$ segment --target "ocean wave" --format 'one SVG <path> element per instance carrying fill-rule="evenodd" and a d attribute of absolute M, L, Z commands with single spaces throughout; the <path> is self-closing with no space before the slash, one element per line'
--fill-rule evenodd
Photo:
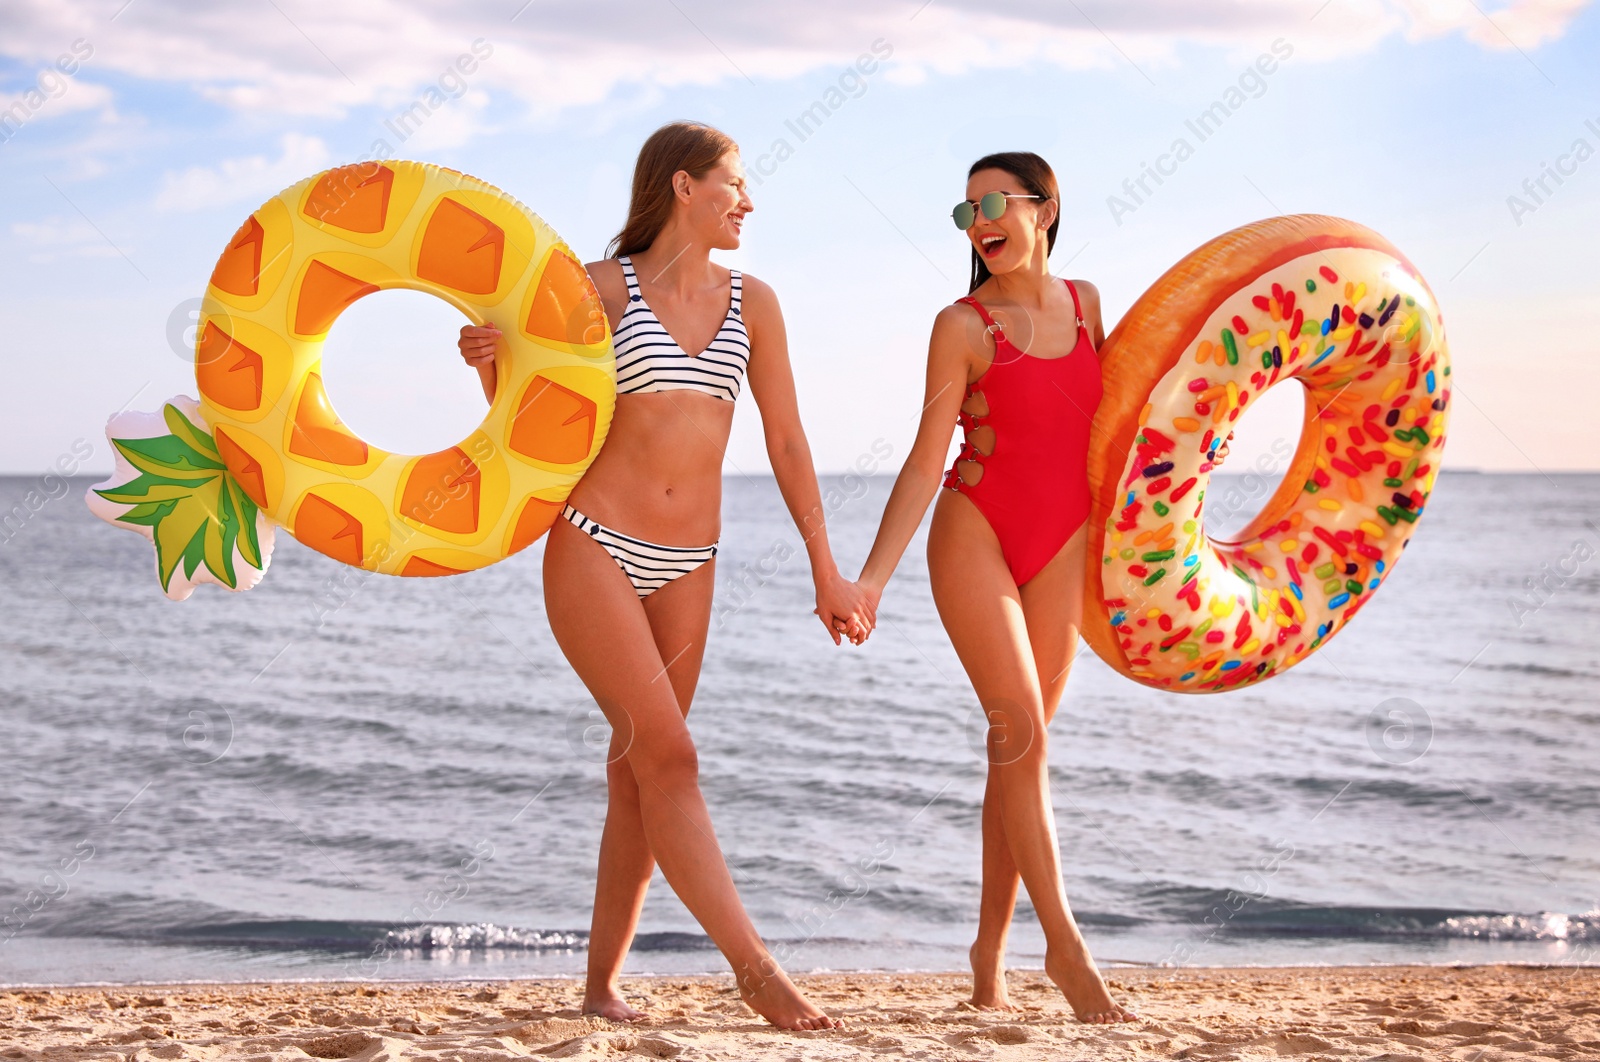
<path fill-rule="evenodd" d="M 1489 940 L 1564 941 L 1583 942 L 1600 940 L 1600 910 L 1577 916 L 1548 912 L 1537 915 L 1521 915 L 1511 914 L 1452 917 L 1440 925 L 1440 935 Z"/>
<path fill-rule="evenodd" d="M 1431 909 L 1359 907 L 1320 907 L 1287 905 L 1276 909 L 1242 910 L 1220 926 L 1228 933 L 1303 937 L 1386 938 L 1419 938 L 1535 942 L 1600 942 L 1600 909 L 1576 915 L 1557 912 L 1521 913 L 1458 911 Z"/>
<path fill-rule="evenodd" d="M 488 923 L 458 924 L 439 923 L 406 926 L 387 930 L 381 943 L 399 948 L 425 951 L 442 950 L 581 950 L 587 946 L 587 934 L 573 931 L 534 930 Z"/>
<path fill-rule="evenodd" d="M 197 922 L 173 921 L 173 912 L 158 909 L 142 911 L 142 917 L 83 919 L 40 927 L 43 936 L 136 941 L 150 944 L 189 947 L 229 948 L 255 952 L 306 953 L 366 953 L 376 950 L 427 952 L 455 950 L 581 950 L 587 947 L 587 933 L 579 930 L 533 929 L 489 923 L 406 923 L 350 920 L 215 918 Z M 694 951 L 693 945 L 682 946 L 671 940 L 684 934 L 641 934 L 635 947 Z M 651 937 L 669 938 L 662 943 L 647 939 Z"/>
<path fill-rule="evenodd" d="M 1129 922 L 1152 927 L 1178 924 L 1230 934 L 1309 938 L 1378 939 L 1424 938 L 1524 942 L 1600 942 L 1600 907 L 1577 914 L 1553 911 L 1515 912 L 1457 908 L 1348 905 L 1323 905 L 1170 883 L 1141 888 Z M 1118 924 L 1104 912 L 1084 911 L 1078 915 L 1080 922 L 1110 926 Z"/>
<path fill-rule="evenodd" d="M 1101 929 L 1163 932 L 1162 928 L 1205 930 L 1237 937 L 1367 940 L 1445 940 L 1587 944 L 1600 941 L 1600 908 L 1579 914 L 1555 912 L 1517 913 L 1421 908 L 1318 906 L 1257 900 L 1232 911 L 1226 904 L 1191 905 L 1181 914 L 1171 909 L 1155 918 L 1084 910 L 1078 921 Z M 589 934 L 580 930 L 542 929 L 492 923 L 396 923 L 284 919 L 224 921 L 185 925 L 85 932 L 48 932 L 50 936 L 66 935 L 141 940 L 153 944 L 234 948 L 257 952 L 352 953 L 391 951 L 424 955 L 458 952 L 527 953 L 584 951 Z M 702 933 L 669 931 L 638 934 L 633 950 L 652 953 L 681 953 L 714 950 L 714 944 Z"/>
<path fill-rule="evenodd" d="M 198 923 L 161 925 L 148 923 L 89 926 L 82 924 L 53 927 L 47 935 L 133 940 L 162 945 L 234 948 L 257 952 L 356 953 L 387 951 L 422 954 L 454 952 L 566 952 L 586 950 L 589 935 L 583 930 L 541 929 L 491 923 L 393 922 L 293 919 L 217 919 Z M 637 934 L 633 947 L 634 951 L 671 953 L 704 951 L 715 947 L 709 938 L 699 933 L 662 931 Z"/>

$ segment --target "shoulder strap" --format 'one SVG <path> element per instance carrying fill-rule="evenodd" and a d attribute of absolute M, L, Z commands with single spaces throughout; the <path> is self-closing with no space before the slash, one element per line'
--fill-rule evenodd
<path fill-rule="evenodd" d="M 618 260 L 623 269 L 625 282 L 629 291 L 631 299 L 636 300 L 642 298 L 636 274 L 630 256 L 621 256 Z"/>
<path fill-rule="evenodd" d="M 1063 278 L 1064 282 L 1067 286 L 1072 297 L 1074 304 L 1077 323 L 1080 328 L 1086 327 L 1086 323 L 1084 318 L 1078 293 L 1075 287 L 1070 280 Z"/>
<path fill-rule="evenodd" d="M 731 313 L 742 317 L 742 273 L 738 270 L 730 270 L 731 286 Z"/>
<path fill-rule="evenodd" d="M 970 305 L 979 315 L 989 329 L 997 329 L 998 327 L 990 314 L 980 302 L 971 296 L 967 296 L 956 300 L 960 304 Z"/>

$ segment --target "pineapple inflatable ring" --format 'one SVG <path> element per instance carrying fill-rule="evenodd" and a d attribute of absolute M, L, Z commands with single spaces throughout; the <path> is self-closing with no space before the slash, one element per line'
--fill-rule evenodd
<path fill-rule="evenodd" d="M 403 576 L 440 576 L 484 567 L 525 548 L 546 531 L 604 441 L 615 404 L 615 368 L 609 328 L 595 288 L 569 247 L 540 219 L 497 188 L 454 171 L 412 162 L 374 162 L 328 170 L 281 193 L 253 213 L 222 252 L 203 300 L 196 339 L 196 378 L 201 401 L 175 399 L 159 414 L 122 414 L 107 427 L 118 459 L 118 474 L 89 492 L 90 507 L 113 523 L 141 531 L 154 541 L 163 590 L 179 599 L 204 580 L 243 590 L 258 581 L 269 560 L 272 526 L 281 525 L 303 544 L 354 567 Z M 442 297 L 476 324 L 493 324 L 503 333 L 495 398 L 479 428 L 454 447 L 424 456 L 388 453 L 362 440 L 340 422 L 322 385 L 322 345 L 339 314 L 364 295 L 396 287 Z"/>

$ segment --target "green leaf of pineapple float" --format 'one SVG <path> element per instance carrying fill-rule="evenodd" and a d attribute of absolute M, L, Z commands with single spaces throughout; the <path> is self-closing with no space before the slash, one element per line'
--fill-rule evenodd
<path fill-rule="evenodd" d="M 117 469 L 110 479 L 90 489 L 85 498 L 91 510 L 111 524 L 139 532 L 153 542 L 157 558 L 157 573 L 164 592 L 175 601 L 187 598 L 195 586 L 208 581 L 237 591 L 251 588 L 261 579 L 270 561 L 274 527 L 227 470 L 194 400 L 178 396 L 167 403 L 159 414 L 133 412 L 114 415 L 106 430 L 116 456 Z"/>

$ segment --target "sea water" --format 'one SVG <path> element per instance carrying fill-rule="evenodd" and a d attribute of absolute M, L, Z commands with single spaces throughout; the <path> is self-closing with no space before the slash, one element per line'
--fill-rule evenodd
<path fill-rule="evenodd" d="M 363 575 L 280 537 L 268 578 L 247 595 L 203 587 L 181 604 L 159 594 L 149 545 L 94 520 L 79 499 L 21 477 L 0 480 L 1 714 L 7 751 L 0 777 L 0 983 L 320 977 L 470 978 L 581 973 L 604 806 L 606 724 L 555 646 L 543 611 L 540 546 L 484 571 L 434 581 Z M 1282 677 L 1225 695 L 1172 695 L 1137 686 L 1082 650 L 1049 736 L 1052 789 L 1067 892 L 1096 956 L 1107 962 L 1198 964 L 1368 962 L 1595 961 L 1600 955 L 1600 476 L 1444 473 L 1406 554 L 1369 605 L 1332 642 Z M 883 599 L 878 629 L 865 647 L 834 647 L 816 617 L 806 556 L 771 478 L 727 479 L 716 608 L 691 723 L 717 836 L 755 923 L 790 969 L 962 969 L 976 922 L 984 761 L 976 700 L 933 609 L 920 534 Z M 628 968 L 631 972 L 717 972 L 724 963 L 658 874 Z M 892 480 L 826 479 L 834 551 L 849 574 L 864 560 Z M 1024 897 L 1012 938 L 1011 963 L 1040 967 L 1044 943 Z"/>

